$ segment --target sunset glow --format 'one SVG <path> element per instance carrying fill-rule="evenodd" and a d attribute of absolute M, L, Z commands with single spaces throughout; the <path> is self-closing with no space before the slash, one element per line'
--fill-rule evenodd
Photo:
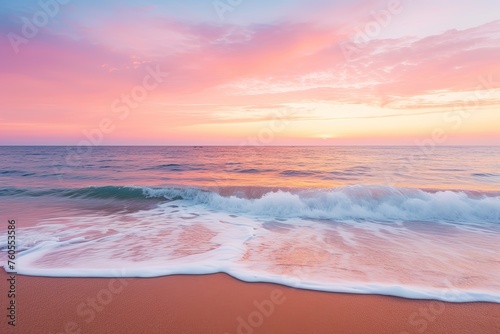
<path fill-rule="evenodd" d="M 253 1 L 201 1 L 150 1 L 145 6 L 139 1 L 53 1 L 28 1 L 22 6 L 9 2 L 0 5 L 0 127 L 0 145 L 34 144 L 77 145 L 85 141 L 101 145 L 249 145 L 256 142 L 263 145 L 415 145 L 429 140 L 442 145 L 498 145 L 500 141 L 500 37 L 500 2 L 491 0 L 467 1 L 329 1 L 277 0 L 264 3 Z"/>

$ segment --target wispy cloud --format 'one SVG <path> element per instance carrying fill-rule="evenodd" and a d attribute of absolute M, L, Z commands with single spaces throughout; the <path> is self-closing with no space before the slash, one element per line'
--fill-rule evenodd
<path fill-rule="evenodd" d="M 287 117 L 297 122 L 304 121 L 390 118 L 441 113 L 459 106 L 463 95 L 475 90 L 481 75 L 493 75 L 495 83 L 500 81 L 500 21 L 493 21 L 466 28 L 450 26 L 446 31 L 432 35 L 406 34 L 396 37 L 390 31 L 405 24 L 404 19 L 412 20 L 410 10 L 392 23 L 386 37 L 382 34 L 358 47 L 347 60 L 341 45 L 350 41 L 355 27 L 369 18 L 371 10 L 387 7 L 386 2 L 342 1 L 334 4 L 324 1 L 304 2 L 297 0 L 280 16 L 262 21 L 253 19 L 223 22 L 199 19 L 205 15 L 214 15 L 211 8 L 197 8 L 192 20 L 185 17 L 187 12 L 169 13 L 166 9 L 170 3 L 151 2 L 146 5 L 129 1 L 121 5 L 111 2 L 105 6 L 115 9 L 113 13 L 103 12 L 90 17 L 90 8 L 75 4 L 59 16 L 17 54 L 13 52 L 8 38 L 0 38 L 0 97 L 2 101 L 1 118 L 9 124 L 29 124 L 40 133 L 55 131 L 54 124 L 66 123 L 71 130 L 89 126 L 109 112 L 111 100 L 126 93 L 143 78 L 146 66 L 156 64 L 170 76 L 137 110 L 143 117 L 141 124 L 155 126 L 160 121 L 176 126 L 204 124 L 256 123 L 266 121 L 274 111 L 295 111 Z M 20 29 L 20 16 L 29 14 L 37 5 L 16 9 L 5 6 L 0 22 L 1 36 Z M 499 108 L 500 98 L 496 92 L 479 102 L 482 107 Z M 344 108 L 326 108 L 327 103 L 348 106 Z M 420 4 L 412 10 L 422 10 L 425 6 Z"/>

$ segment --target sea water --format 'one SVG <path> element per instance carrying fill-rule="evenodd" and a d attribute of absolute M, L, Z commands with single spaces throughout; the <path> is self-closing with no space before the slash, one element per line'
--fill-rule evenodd
<path fill-rule="evenodd" d="M 452 302 L 483 301 L 500 302 L 500 147 L 97 147 L 88 148 L 84 151 L 76 147 L 0 147 L 0 211 L 5 222 L 1 225 L 0 258 L 5 266 L 7 259 L 7 219 L 16 219 L 17 255 L 17 273 L 30 275 L 72 277 L 150 277 L 177 274 L 205 274 L 223 272 L 248 282 L 272 282 L 300 288 L 337 292 L 381 294 L 420 299 L 435 299 Z"/>

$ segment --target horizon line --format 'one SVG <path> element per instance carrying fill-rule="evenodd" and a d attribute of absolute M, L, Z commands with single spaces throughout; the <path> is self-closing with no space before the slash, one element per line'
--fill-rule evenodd
<path fill-rule="evenodd" d="M 428 145 L 364 145 L 360 144 L 344 145 L 143 145 L 126 144 L 122 145 L 85 145 L 85 147 L 96 147 L 94 148 L 103 147 L 197 147 L 201 148 L 206 147 L 233 147 L 238 148 L 281 147 L 428 147 Z M 0 144 L 0 147 L 78 147 L 81 145 L 65 145 L 57 144 L 51 145 L 29 144 L 20 144 L 4 145 Z M 431 147 L 437 148 L 440 147 L 442 148 L 449 147 L 500 147 L 500 144 L 492 145 L 472 145 L 464 144 L 462 145 L 435 145 Z"/>

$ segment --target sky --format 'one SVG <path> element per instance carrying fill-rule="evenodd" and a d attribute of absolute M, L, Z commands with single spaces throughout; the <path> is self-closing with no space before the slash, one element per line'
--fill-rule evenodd
<path fill-rule="evenodd" d="M 428 145 L 500 145 L 500 2 L 496 0 L 386 0 L 382 1 L 270 0 L 266 1 L 244 0 L 126 1 L 108 0 L 28 0 L 20 2 L 0 1 L 0 145 Z"/>

